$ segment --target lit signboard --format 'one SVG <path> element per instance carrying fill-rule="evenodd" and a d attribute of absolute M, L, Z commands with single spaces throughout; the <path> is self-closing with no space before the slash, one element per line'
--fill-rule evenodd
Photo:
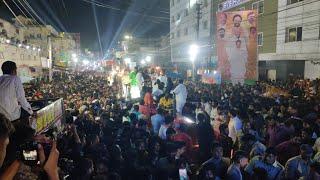
<path fill-rule="evenodd" d="M 219 4 L 219 11 L 225 11 L 227 10 L 238 6 L 251 0 L 228 0 L 226 1 L 225 1 Z"/>

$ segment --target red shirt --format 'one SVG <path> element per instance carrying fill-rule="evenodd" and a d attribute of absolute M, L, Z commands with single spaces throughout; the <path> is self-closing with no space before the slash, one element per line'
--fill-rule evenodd
<path fill-rule="evenodd" d="M 172 135 L 172 140 L 175 141 L 185 142 L 187 149 L 188 152 L 190 152 L 192 148 L 192 140 L 190 136 L 185 133 L 181 132 L 183 133 L 178 133 L 173 136 Z"/>
<path fill-rule="evenodd" d="M 153 105 L 153 99 L 152 94 L 148 92 L 149 93 L 146 93 L 144 97 L 144 101 L 145 105 L 150 105 L 148 106 Z"/>

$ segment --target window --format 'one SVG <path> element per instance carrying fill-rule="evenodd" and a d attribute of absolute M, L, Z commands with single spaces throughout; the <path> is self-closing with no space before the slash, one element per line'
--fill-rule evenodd
<path fill-rule="evenodd" d="M 286 33 L 285 42 L 289 42 L 302 41 L 302 27 L 294 27 L 292 28 L 286 28 Z"/>
<path fill-rule="evenodd" d="M 258 35 L 257 42 L 258 46 L 263 46 L 263 32 L 262 32 L 258 33 Z"/>
<path fill-rule="evenodd" d="M 180 36 L 180 30 L 178 30 L 177 33 L 177 38 L 181 37 Z"/>
<path fill-rule="evenodd" d="M 261 14 L 264 12 L 264 1 L 260 1 L 259 4 L 258 9 L 258 13 Z"/>
<path fill-rule="evenodd" d="M 287 5 L 293 4 L 299 2 L 304 1 L 302 0 L 287 0 Z"/>
<path fill-rule="evenodd" d="M 256 2 L 252 4 L 252 10 L 255 10 L 256 9 L 258 13 L 258 14 L 262 14 L 264 11 L 264 1 L 258 1 L 260 2 Z"/>
<path fill-rule="evenodd" d="M 204 0 L 203 3 L 205 8 L 206 7 L 208 6 L 208 0 Z"/>
<path fill-rule="evenodd" d="M 245 7 L 241 7 L 240 6 L 239 11 L 244 11 L 245 9 Z"/>
<path fill-rule="evenodd" d="M 185 14 L 184 12 L 185 16 L 188 16 L 189 12 L 188 8 L 186 9 L 185 10 Z"/>
<path fill-rule="evenodd" d="M 179 12 L 177 15 L 177 20 L 178 22 L 181 18 L 181 16 Z"/>
<path fill-rule="evenodd" d="M 171 5 L 173 8 L 174 4 L 174 0 L 171 0 Z"/>
<path fill-rule="evenodd" d="M 185 28 L 184 31 L 184 35 L 187 36 L 188 34 L 188 28 Z"/>
<path fill-rule="evenodd" d="M 203 24 L 203 29 L 208 29 L 208 21 L 204 21 Z"/>

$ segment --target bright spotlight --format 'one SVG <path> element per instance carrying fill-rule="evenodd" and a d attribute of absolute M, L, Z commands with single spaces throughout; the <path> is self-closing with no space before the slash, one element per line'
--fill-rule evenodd
<path fill-rule="evenodd" d="M 147 56 L 146 59 L 147 62 L 150 62 L 151 61 L 151 57 L 149 56 Z"/>
<path fill-rule="evenodd" d="M 197 2 L 197 0 L 190 0 L 190 7 L 193 7 Z"/>
<path fill-rule="evenodd" d="M 90 64 L 89 63 L 89 61 L 87 60 L 83 60 L 83 64 L 86 65 Z"/>
<path fill-rule="evenodd" d="M 125 35 L 125 39 L 128 39 L 126 40 L 130 39 L 130 36 L 129 35 Z"/>
<path fill-rule="evenodd" d="M 11 41 L 10 39 L 7 39 L 6 42 L 7 43 L 9 44 Z"/>
<path fill-rule="evenodd" d="M 217 74 L 217 71 L 215 69 L 213 73 L 216 74 Z"/>
<path fill-rule="evenodd" d="M 189 52 L 190 60 L 193 61 L 195 60 L 198 53 L 199 49 L 198 45 L 194 44 L 192 44 L 189 49 Z"/>
<path fill-rule="evenodd" d="M 141 60 L 141 63 L 142 65 L 146 64 L 145 60 Z"/>
<path fill-rule="evenodd" d="M 72 58 L 76 58 L 78 56 L 74 53 L 72 53 Z"/>
<path fill-rule="evenodd" d="M 20 43 L 19 42 L 18 47 L 22 47 L 22 44 Z"/>
<path fill-rule="evenodd" d="M 32 48 L 35 52 L 36 48 L 35 47 Z"/>
<path fill-rule="evenodd" d="M 41 50 L 41 48 L 38 48 L 38 52 L 42 51 Z"/>
<path fill-rule="evenodd" d="M 27 44 L 26 49 L 30 49 L 30 46 L 28 45 Z"/>

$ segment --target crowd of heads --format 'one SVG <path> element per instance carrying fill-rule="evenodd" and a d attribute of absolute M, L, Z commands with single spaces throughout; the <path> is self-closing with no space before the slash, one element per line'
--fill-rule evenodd
<path fill-rule="evenodd" d="M 302 177 L 311 178 L 319 177 L 320 149 L 320 135 L 319 94 L 315 93 L 311 96 L 305 92 L 304 86 L 298 86 L 294 83 L 284 85 L 292 93 L 297 93 L 298 97 L 289 96 L 265 97 L 266 86 L 275 84 L 258 82 L 254 85 L 233 85 L 229 84 L 215 85 L 210 85 L 189 81 L 176 81 L 172 86 L 182 83 L 186 85 L 188 92 L 187 102 L 183 110 L 183 116 L 173 113 L 158 105 L 156 100 L 151 104 L 141 101 L 134 100 L 126 101 L 122 96 L 122 85 L 119 77 L 115 77 L 112 85 L 104 75 L 96 75 L 92 72 L 72 73 L 59 72 L 54 74 L 53 81 L 49 83 L 40 81 L 26 85 L 26 96 L 33 100 L 56 98 L 64 98 L 65 124 L 57 139 L 57 148 L 60 152 L 59 163 L 61 177 L 72 179 L 176 179 L 188 177 L 192 179 L 229 179 L 237 176 L 236 170 L 243 172 L 241 177 L 248 179 L 289 179 Z M 4 116 L 0 116 L 0 138 L 8 138 L 14 129 L 10 123 Z M 165 87 L 161 87 L 166 98 L 174 100 L 169 91 L 165 93 Z M 153 106 L 158 107 L 157 111 L 145 113 L 142 109 L 151 110 Z M 145 80 L 151 79 L 146 70 L 143 74 Z M 195 123 L 184 123 L 186 118 L 192 119 Z M 317 82 L 310 85 L 317 89 Z M 142 95 L 153 91 L 147 89 Z M 236 133 L 230 137 L 233 129 Z M 0 162 L 4 158 L 0 156 Z"/>

